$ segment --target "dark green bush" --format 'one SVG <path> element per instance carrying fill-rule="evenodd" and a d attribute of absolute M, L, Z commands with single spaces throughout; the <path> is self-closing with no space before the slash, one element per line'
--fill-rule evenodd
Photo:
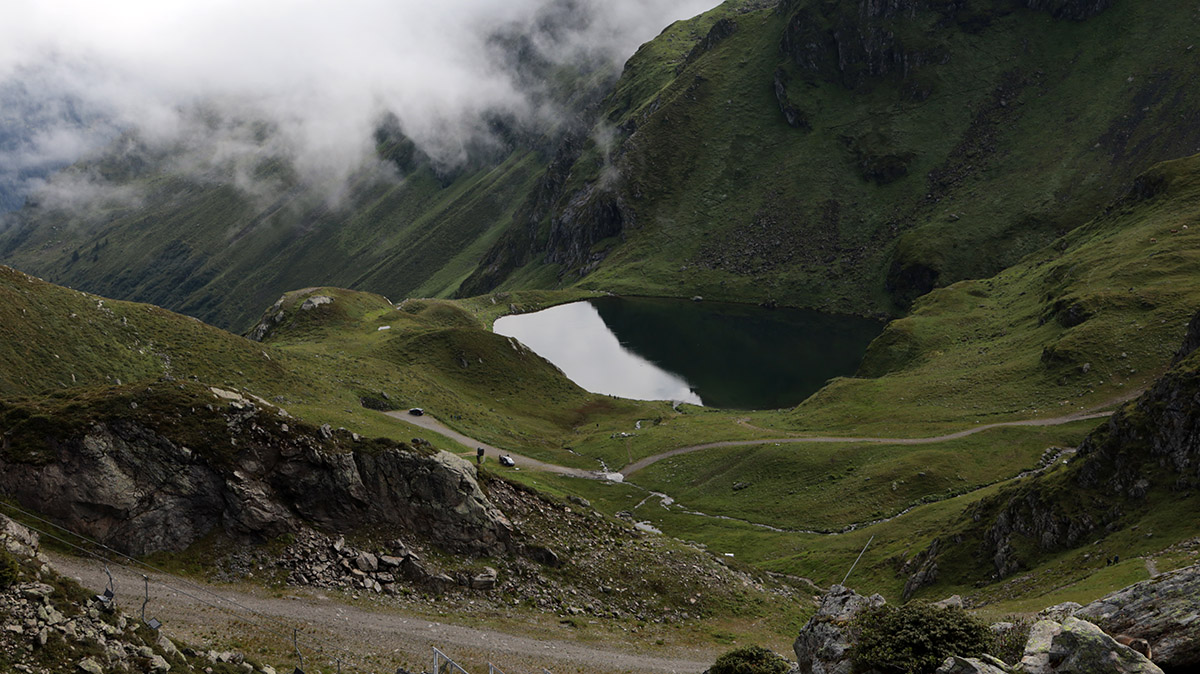
<path fill-rule="evenodd" d="M 902 606 L 885 605 L 875 609 L 865 611 L 855 618 L 853 624 L 860 636 L 851 649 L 851 658 L 856 668 L 861 671 L 876 669 L 886 673 L 921 674 L 932 674 L 948 656 L 976 657 L 987 651 L 991 645 L 991 635 L 987 626 L 960 608 L 940 608 L 924 602 L 915 602 Z"/>
<path fill-rule="evenodd" d="M 790 668 L 788 661 L 767 648 L 759 646 L 749 646 L 732 650 L 720 656 L 706 674 L 785 674 Z"/>
<path fill-rule="evenodd" d="M 6 589 L 16 582 L 19 574 L 19 566 L 18 562 L 14 556 L 2 547 L 0 547 L 0 589 Z"/>

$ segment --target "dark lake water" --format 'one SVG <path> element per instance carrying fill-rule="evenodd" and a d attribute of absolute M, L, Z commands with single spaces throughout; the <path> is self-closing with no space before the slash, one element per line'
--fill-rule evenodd
<path fill-rule="evenodd" d="M 795 405 L 822 387 L 830 377 L 854 375 L 868 344 L 882 331 L 883 322 L 795 309 L 767 309 L 750 305 L 658 299 L 608 297 L 562 305 L 535 313 L 502 317 L 495 322 L 495 333 L 516 338 L 561 369 L 572 381 L 592 392 L 646 400 L 673 400 L 731 409 L 770 409 Z"/>

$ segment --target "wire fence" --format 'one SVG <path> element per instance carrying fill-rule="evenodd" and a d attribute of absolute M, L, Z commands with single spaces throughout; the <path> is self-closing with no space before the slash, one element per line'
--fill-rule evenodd
<path fill-rule="evenodd" d="M 311 633 L 301 634 L 301 628 L 278 619 L 220 594 L 209 588 L 121 552 L 6 501 L 0 501 L 0 506 L 23 516 L 22 525 L 43 537 L 57 542 L 103 564 L 109 580 L 104 591 L 94 597 L 103 604 L 115 605 L 117 592 L 109 566 L 125 568 L 140 573 L 144 581 L 140 615 L 142 623 L 157 631 L 163 624 L 156 618 L 146 619 L 146 609 L 150 601 L 150 587 L 151 583 L 243 621 L 292 645 L 296 662 L 295 674 L 303 674 L 304 658 L 300 641 L 316 645 L 313 649 L 340 674 L 343 664 L 359 672 L 372 673 L 379 670 L 370 668 L 353 652 Z M 463 667 L 436 647 L 432 647 L 433 655 L 433 674 L 470 674 Z M 505 674 L 500 668 L 489 662 L 489 674 Z M 158 576 L 152 579 L 142 569 L 154 572 Z M 541 667 L 541 674 L 552 674 L 549 670 Z M 42 525 L 30 524 L 29 519 Z"/>

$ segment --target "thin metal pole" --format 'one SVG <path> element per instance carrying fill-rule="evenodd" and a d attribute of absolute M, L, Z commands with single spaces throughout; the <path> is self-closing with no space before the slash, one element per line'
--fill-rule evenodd
<path fill-rule="evenodd" d="M 848 571 L 843 580 L 841 584 L 844 586 L 849 576 L 854 569 L 866 550 L 873 540 L 874 535 L 872 535 Z"/>
<path fill-rule="evenodd" d="M 143 577 L 145 585 L 145 595 L 141 610 L 141 619 L 144 624 L 146 622 L 145 613 L 146 606 L 148 603 L 149 598 L 148 591 L 148 576 L 143 573 Z"/>
<path fill-rule="evenodd" d="M 298 646 L 298 628 L 293 628 L 293 643 L 295 651 L 298 661 L 300 670 L 303 670 L 303 659 L 302 655 Z"/>

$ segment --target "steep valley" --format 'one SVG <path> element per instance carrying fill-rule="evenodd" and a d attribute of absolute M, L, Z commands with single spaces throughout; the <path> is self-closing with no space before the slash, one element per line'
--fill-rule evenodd
<path fill-rule="evenodd" d="M 732 0 L 667 27 L 615 72 L 535 62 L 525 75 L 552 80 L 563 123 L 552 130 L 496 119 L 491 140 L 465 163 L 448 167 L 415 145 L 396 118 L 380 121 L 372 158 L 331 201 L 272 150 L 271 129 L 198 108 L 199 120 L 261 142 L 255 165 L 182 171 L 187 148 L 158 146 L 131 130 L 106 150 L 49 179 L 104 184 L 86 204 L 35 197 L 0 222 L 0 513 L 39 530 L 59 564 L 78 571 L 88 592 L 31 561 L 14 562 L 19 584 L 0 587 L 0 605 L 36 616 L 54 603 L 102 634 L 116 614 L 92 618 L 104 560 L 121 561 L 125 586 L 152 564 L 158 580 L 220 586 L 315 636 L 367 648 L 390 623 L 412 643 L 441 634 L 480 672 L 493 654 L 570 644 L 600 652 L 550 660 L 568 671 L 631 671 L 643 655 L 646 669 L 691 671 L 731 647 L 764 644 L 783 653 L 809 618 L 849 590 L 912 606 L 954 595 L 977 617 L 1021 623 L 1050 604 L 1094 602 L 1112 591 L 1200 563 L 1200 243 L 1200 66 L 1193 49 L 1200 25 L 1196 3 L 1119 0 Z M 628 399 L 588 391 L 520 341 L 492 331 L 497 319 L 614 295 L 794 307 L 887 321 L 852 375 L 835 377 L 794 407 L 754 410 Z M 179 612 L 197 653 L 173 653 L 143 626 L 126 630 L 129 670 L 161 658 L 184 671 L 249 672 L 202 651 L 237 650 L 285 663 L 294 645 L 242 616 L 214 625 L 195 607 Z M 77 671 L 69 659 L 25 624 L 0 628 L 0 665 L 44 659 L 44 671 Z M 381 654 L 361 671 L 424 667 L 424 652 Z M 699 336 L 716 328 L 681 311 L 662 317 Z M 694 352 L 668 341 L 650 360 L 663 367 Z M 343 611 L 375 627 L 338 633 Z M 557 670 L 524 651 L 520 667 Z M 625 319 L 658 334 L 647 313 Z M 313 671 L 335 671 L 330 649 Z M 0 521 L 6 542 L 25 535 Z"/>

